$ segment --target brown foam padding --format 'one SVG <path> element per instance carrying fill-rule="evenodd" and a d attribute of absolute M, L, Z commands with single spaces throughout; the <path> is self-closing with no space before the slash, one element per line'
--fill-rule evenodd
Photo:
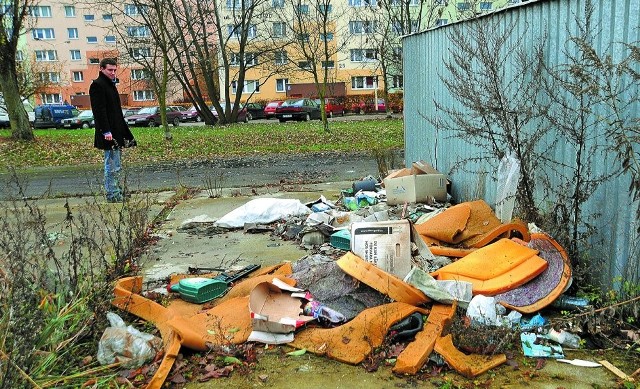
<path fill-rule="evenodd" d="M 405 303 L 396 302 L 364 310 L 352 320 L 338 327 L 328 329 L 324 328 L 308 328 L 296 333 L 294 341 L 288 344 L 299 349 L 304 349 L 315 354 L 324 355 L 342 362 L 352 364 L 361 363 L 371 352 L 375 348 L 380 346 L 392 325 L 415 312 L 428 313 L 428 311 Z"/>
<path fill-rule="evenodd" d="M 396 301 L 416 306 L 431 301 L 423 292 L 393 275 L 388 273 L 350 252 L 348 252 L 335 263 L 346 273 L 367 285 L 380 292 L 387 295 Z"/>
<path fill-rule="evenodd" d="M 545 234 L 536 233 L 531 235 L 531 240 L 529 246 L 540 251 L 539 256 L 548 262 L 548 267 L 537 277 L 521 286 L 495 296 L 497 301 L 506 307 L 526 314 L 536 312 L 544 308 L 550 304 L 561 295 L 571 279 L 571 270 L 569 258 L 565 250 L 552 238 Z"/>
<path fill-rule="evenodd" d="M 506 356 L 502 354 L 491 356 L 476 354 L 467 355 L 458 350 L 453 344 L 452 337 L 450 334 L 446 336 L 438 338 L 434 348 L 445 360 L 449 365 L 459 373 L 468 378 L 473 378 L 485 372 L 506 362 Z"/>
<path fill-rule="evenodd" d="M 416 230 L 420 234 L 437 240 L 442 242 L 451 243 L 458 243 L 462 237 L 462 231 L 466 229 L 471 213 L 471 206 L 467 203 L 462 203 L 449 208 L 423 223 L 415 225 Z"/>
<path fill-rule="evenodd" d="M 456 309 L 456 304 L 451 305 L 434 304 L 432 308 L 422 331 L 417 333 L 414 341 L 410 342 L 397 358 L 393 371 L 398 374 L 416 374 L 426 362 L 434 348 L 436 341 L 441 335 L 443 329 L 454 316 Z"/>
<path fill-rule="evenodd" d="M 521 245 L 508 239 L 502 239 L 464 257 L 453 263 L 439 269 L 430 275 L 439 280 L 447 280 L 466 281 L 471 283 L 473 295 L 480 294 L 491 296 L 508 291 L 533 279 L 545 270 L 548 264 L 545 260 L 537 256 L 537 251 Z"/>

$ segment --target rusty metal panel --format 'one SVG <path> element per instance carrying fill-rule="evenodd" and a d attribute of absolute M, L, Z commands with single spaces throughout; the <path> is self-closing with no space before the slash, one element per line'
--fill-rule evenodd
<path fill-rule="evenodd" d="M 483 155 L 472 164 L 459 165 L 461 161 L 478 154 L 480 149 L 444 130 L 433 126 L 427 119 L 439 114 L 434 105 L 434 100 L 449 106 L 461 106 L 451 95 L 441 79 L 449 75 L 445 65 L 450 59 L 455 45 L 448 39 L 448 32 L 454 29 L 464 32 L 473 24 L 498 20 L 502 29 L 514 24 L 514 36 L 524 35 L 524 45 L 531 48 L 542 37 L 546 39 L 545 60 L 548 66 L 567 62 L 567 38 L 578 30 L 574 18 L 584 16 L 585 0 L 535 0 L 517 4 L 481 17 L 435 28 L 403 38 L 404 74 L 405 163 L 408 167 L 412 161 L 426 160 L 451 178 L 454 201 L 459 202 L 482 198 L 493 206 L 496 193 L 496 168 L 499 162 L 491 155 Z M 585 205 L 585 212 L 592 216 L 598 233 L 591 239 L 590 260 L 602 262 L 601 279 L 606 286 L 617 287 L 619 279 L 640 282 L 640 250 L 635 217 L 635 205 L 629 195 L 630 176 L 618 176 L 612 178 L 599 188 Z M 615 63 L 625 56 L 623 43 L 639 45 L 640 39 L 640 0 L 592 0 L 600 33 L 594 43 L 597 52 L 611 55 Z M 612 173 L 620 163 L 610 152 L 591 166 L 593 174 Z M 556 144 L 549 155 L 569 167 L 574 163 L 575 152 L 565 144 Z M 537 195 L 541 208 L 552 207 L 554 202 L 539 191 Z M 549 145 L 558 136 L 551 133 L 544 141 Z M 637 84 L 629 93 L 639 94 Z M 632 111 L 640 113 L 640 105 Z M 594 142 L 607 142 L 600 138 Z"/>

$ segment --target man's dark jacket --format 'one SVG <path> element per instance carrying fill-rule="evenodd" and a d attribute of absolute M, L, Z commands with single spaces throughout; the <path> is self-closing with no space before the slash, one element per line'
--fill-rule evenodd
<path fill-rule="evenodd" d="M 91 105 L 95 123 L 94 147 L 104 150 L 108 150 L 114 147 L 126 147 L 131 145 L 135 145 L 134 137 L 125 121 L 121 108 L 120 97 L 113 81 L 100 71 L 98 78 L 93 81 L 89 90 Z M 111 132 L 114 141 L 108 141 L 104 139 L 104 133 Z"/>

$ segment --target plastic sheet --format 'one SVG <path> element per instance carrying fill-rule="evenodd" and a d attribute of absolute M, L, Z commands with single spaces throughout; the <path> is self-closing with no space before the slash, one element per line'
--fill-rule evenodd
<path fill-rule="evenodd" d="M 510 221 L 512 217 L 518 183 L 520 179 L 520 161 L 511 154 L 509 154 L 501 160 L 498 170 L 498 182 L 497 187 L 495 213 L 502 223 L 506 223 Z"/>
<path fill-rule="evenodd" d="M 135 368 L 142 366 L 147 361 L 153 358 L 162 347 L 162 340 L 154 335 L 141 332 L 130 325 L 126 326 L 125 322 L 116 314 L 112 312 L 107 312 L 107 318 L 112 326 L 106 328 L 99 342 L 97 356 L 98 361 L 103 365 L 109 364 L 117 362 L 122 362 L 122 367 Z"/>

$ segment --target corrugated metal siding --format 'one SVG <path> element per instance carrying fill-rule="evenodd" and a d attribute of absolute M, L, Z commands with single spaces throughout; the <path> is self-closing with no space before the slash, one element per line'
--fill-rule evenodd
<path fill-rule="evenodd" d="M 525 44 L 532 48 L 543 30 L 547 33 L 546 56 L 548 64 L 559 64 L 567 62 L 564 52 L 569 34 L 576 34 L 575 16 L 584 17 L 585 0 L 539 0 L 510 7 L 475 20 L 465 21 L 408 36 L 403 39 L 404 69 L 405 158 L 408 166 L 412 161 L 423 160 L 431 162 L 441 171 L 449 175 L 453 183 L 453 195 L 456 202 L 482 198 L 493 206 L 496 190 L 495 170 L 498 162 L 489 155 L 482 164 L 452 171 L 456 163 L 478 153 L 478 149 L 461 139 L 453 139 L 441 129 L 435 128 L 425 119 L 437 114 L 433 101 L 443 102 L 450 106 L 457 105 L 438 75 L 447 76 L 445 65 L 451 58 L 451 50 L 455 47 L 447 38 L 448 29 L 467 29 L 471 24 L 499 18 L 503 29 L 515 22 L 514 38 L 526 32 Z M 636 247 L 640 241 L 636 232 L 635 207 L 628 194 L 629 177 L 616 177 L 602 186 L 586 205 L 586 214 L 599 215 L 595 222 L 598 232 L 593 238 L 590 259 L 595 263 L 600 262 L 602 280 L 605 285 L 616 286 L 614 280 L 617 276 L 636 283 L 640 278 L 638 272 L 640 247 Z M 615 62 L 624 57 L 621 42 L 638 44 L 640 40 L 640 0 L 593 0 L 595 21 L 599 23 L 600 33 L 594 44 L 597 52 L 611 54 Z M 558 144 L 552 155 L 557 160 L 572 165 L 576 154 L 567 144 Z M 620 163 L 611 155 L 606 155 L 593 166 L 594 174 L 612 172 L 612 166 Z M 551 133 L 546 142 L 552 142 L 554 137 Z M 635 110 L 636 116 L 640 109 L 639 105 Z M 639 94 L 637 87 L 632 93 Z"/>

